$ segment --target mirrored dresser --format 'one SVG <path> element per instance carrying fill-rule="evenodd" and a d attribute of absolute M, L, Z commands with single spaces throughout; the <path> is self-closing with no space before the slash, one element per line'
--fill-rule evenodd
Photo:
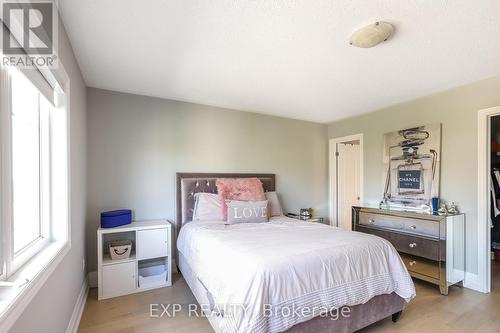
<path fill-rule="evenodd" d="M 396 248 L 412 277 L 424 280 L 435 284 L 439 286 L 441 294 L 447 295 L 449 286 L 456 284 L 462 284 L 465 276 L 465 214 L 442 216 L 416 212 L 389 210 L 384 210 L 376 208 L 358 207 L 353 207 L 353 230 L 379 236 L 389 241 Z"/>

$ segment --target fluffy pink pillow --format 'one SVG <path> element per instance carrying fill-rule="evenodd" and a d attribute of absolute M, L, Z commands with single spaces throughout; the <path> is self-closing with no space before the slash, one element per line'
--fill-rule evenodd
<path fill-rule="evenodd" d="M 221 203 L 223 220 L 227 220 L 227 209 L 226 200 L 255 201 L 264 201 L 266 198 L 261 181 L 257 178 L 237 178 L 233 179 L 229 178 L 216 179 L 216 183 L 219 199 Z"/>

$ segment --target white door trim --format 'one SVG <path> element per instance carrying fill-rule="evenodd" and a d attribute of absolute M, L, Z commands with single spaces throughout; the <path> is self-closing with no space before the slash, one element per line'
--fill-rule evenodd
<path fill-rule="evenodd" d="M 495 115 L 500 115 L 500 106 L 479 110 L 478 115 L 478 175 L 477 173 L 478 181 L 477 195 L 478 205 L 477 219 L 478 231 L 478 279 L 477 283 L 478 291 L 489 293 L 491 290 L 491 273 L 490 250 L 490 243 L 491 239 L 489 218 L 490 206 L 490 201 L 489 197 L 490 189 L 489 175 L 490 165 L 490 118 Z"/>
<path fill-rule="evenodd" d="M 363 139 L 363 133 L 353 135 L 329 139 L 329 210 L 329 217 L 330 225 L 338 226 L 337 215 L 337 208 L 335 203 L 337 202 L 337 166 L 335 153 L 337 152 L 337 144 L 342 142 L 359 141 L 360 145 L 360 178 L 359 182 L 360 186 L 360 202 L 363 202 L 364 195 L 363 194 L 364 167 L 363 158 L 364 154 Z"/>

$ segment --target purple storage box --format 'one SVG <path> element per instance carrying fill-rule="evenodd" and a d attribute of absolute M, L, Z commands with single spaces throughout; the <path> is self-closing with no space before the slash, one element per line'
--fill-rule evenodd
<path fill-rule="evenodd" d="M 123 210 L 118 210 L 103 212 L 101 214 L 101 228 L 111 228 L 128 224 L 130 224 L 132 220 L 132 211 L 128 209 L 121 209 Z"/>

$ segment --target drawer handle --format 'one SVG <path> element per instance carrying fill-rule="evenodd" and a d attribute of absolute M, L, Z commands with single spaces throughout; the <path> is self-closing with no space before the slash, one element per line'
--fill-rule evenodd
<path fill-rule="evenodd" d="M 416 228 L 416 226 L 415 225 L 411 225 L 410 228 L 410 229 L 415 230 Z"/>
<path fill-rule="evenodd" d="M 415 243 L 410 243 L 409 246 L 411 248 L 413 248 L 417 246 L 417 244 Z"/>
<path fill-rule="evenodd" d="M 375 222 L 375 220 L 374 219 L 370 219 L 367 221 L 371 224 L 374 224 Z"/>
<path fill-rule="evenodd" d="M 417 262 L 415 261 L 410 261 L 409 264 L 411 266 L 413 266 L 417 264 Z"/>

